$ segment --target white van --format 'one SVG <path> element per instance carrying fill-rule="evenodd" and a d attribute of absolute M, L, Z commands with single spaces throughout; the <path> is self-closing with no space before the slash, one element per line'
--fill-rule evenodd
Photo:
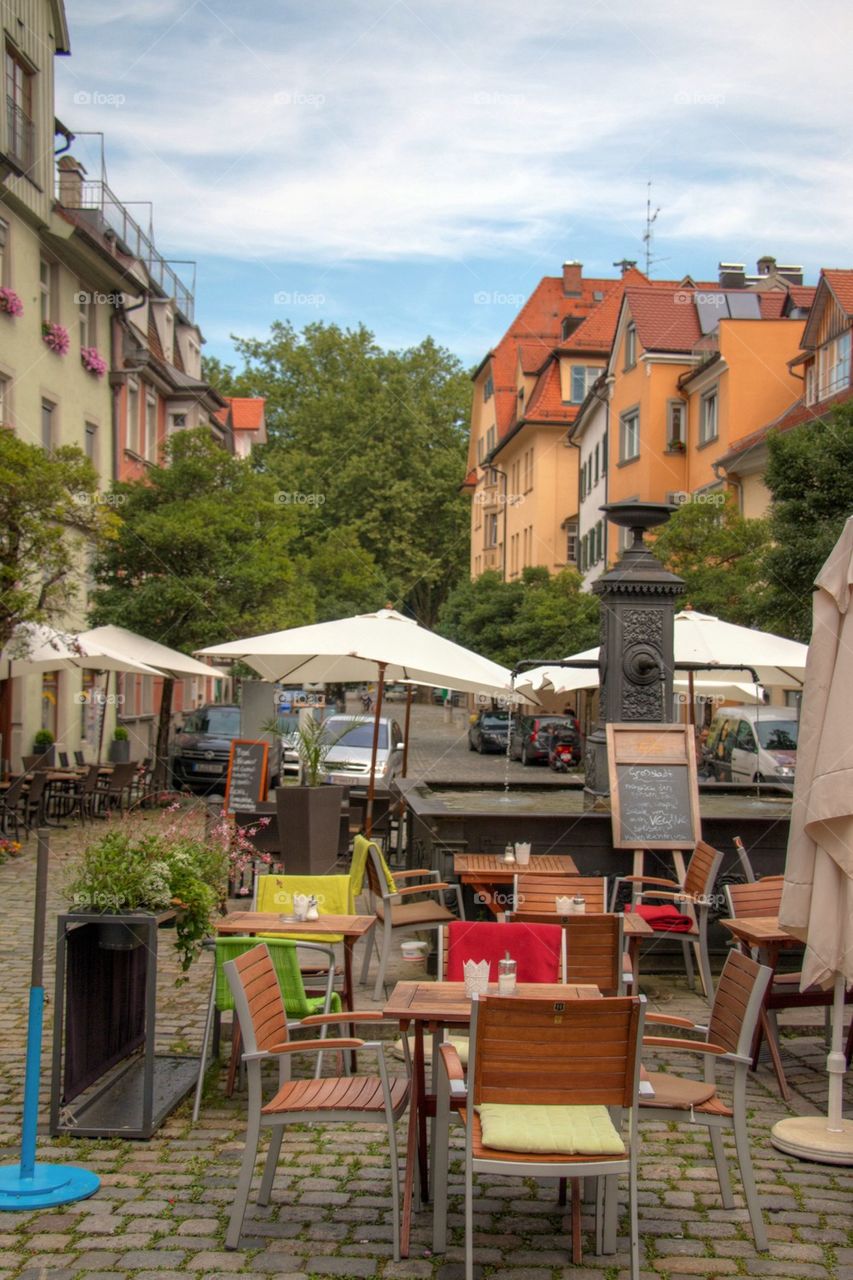
<path fill-rule="evenodd" d="M 706 770 L 718 781 L 741 783 L 772 782 L 792 786 L 795 775 L 799 711 L 795 708 L 762 705 L 722 708 L 716 715 L 710 729 L 704 752 Z"/>

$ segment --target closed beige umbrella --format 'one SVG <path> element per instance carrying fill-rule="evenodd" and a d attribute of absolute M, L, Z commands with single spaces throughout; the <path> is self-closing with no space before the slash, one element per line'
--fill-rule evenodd
<path fill-rule="evenodd" d="M 842 1091 L 845 1063 L 842 1045 L 844 985 L 853 983 L 853 733 L 850 726 L 853 703 L 853 515 L 817 578 L 813 610 L 813 631 L 809 649 L 801 714 L 796 776 L 780 923 L 806 944 L 801 986 L 834 987 L 832 1048 L 828 1058 L 829 1101 L 827 1118 L 793 1118 L 778 1123 L 771 1132 L 774 1145 L 791 1154 L 824 1162 L 853 1164 L 853 1122 L 842 1119 Z"/>

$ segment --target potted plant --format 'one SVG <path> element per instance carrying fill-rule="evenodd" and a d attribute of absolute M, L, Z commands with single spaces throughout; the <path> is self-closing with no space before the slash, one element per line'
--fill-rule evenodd
<path fill-rule="evenodd" d="M 275 793 L 281 850 L 287 874 L 321 874 L 326 872 L 337 857 L 342 806 L 345 793 L 345 787 L 325 784 L 325 759 L 337 740 L 325 734 L 323 722 L 306 716 L 293 735 L 301 769 L 300 785 L 279 786 Z M 277 732 L 277 725 L 265 726 L 268 731 Z"/>
<path fill-rule="evenodd" d="M 667 448 L 670 452 L 685 452 L 685 442 L 678 438 L 673 438 L 668 441 Z"/>
<path fill-rule="evenodd" d="M 46 729 L 40 729 L 35 733 L 33 743 L 34 753 L 40 756 L 44 764 L 53 765 L 55 761 L 55 757 L 54 736 L 50 730 Z"/>
<path fill-rule="evenodd" d="M 147 917 L 175 913 L 175 944 L 183 970 L 187 970 L 212 932 L 216 916 L 221 912 L 227 890 L 230 851 L 229 842 L 216 833 L 207 836 L 196 808 L 179 814 L 172 807 L 153 820 L 136 815 L 125 817 L 87 845 L 69 868 L 65 890 L 72 911 L 97 916 L 127 916 L 126 920 L 101 922 L 99 944 L 108 949 L 129 949 L 143 942 L 149 926 Z"/>
<path fill-rule="evenodd" d="M 109 746 L 109 760 L 114 763 L 123 763 L 129 761 L 130 755 L 130 748 L 129 735 L 127 729 L 120 725 L 114 729 L 113 738 Z"/>

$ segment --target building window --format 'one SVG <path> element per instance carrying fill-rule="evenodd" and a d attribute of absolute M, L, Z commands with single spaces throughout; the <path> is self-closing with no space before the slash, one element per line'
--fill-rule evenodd
<path fill-rule="evenodd" d="M 628 462 L 638 457 L 640 452 L 639 409 L 633 409 L 621 415 L 620 420 L 620 462 Z"/>
<path fill-rule="evenodd" d="M 595 559 L 596 563 L 600 562 L 603 557 L 603 521 L 599 520 L 596 526 L 595 533 L 596 550 L 595 553 Z"/>
<path fill-rule="evenodd" d="M 0 217 L 0 286 L 8 286 L 10 283 L 9 228 L 9 224 Z"/>
<path fill-rule="evenodd" d="M 85 423 L 85 450 L 86 456 L 98 470 L 98 433 L 97 425 L 89 422 Z"/>
<path fill-rule="evenodd" d="M 579 550 L 578 544 L 579 540 L 578 535 L 578 521 L 569 521 L 566 525 L 566 538 L 567 546 L 566 550 L 567 560 L 568 564 L 574 564 L 577 562 Z"/>
<path fill-rule="evenodd" d="M 848 330 L 821 348 L 818 354 L 820 375 L 819 398 L 822 399 L 847 388 L 850 383 L 851 343 L 851 332 Z"/>
<path fill-rule="evenodd" d="M 91 294 L 80 286 L 76 295 L 78 307 L 79 332 L 81 349 L 97 347 L 96 307 Z"/>
<path fill-rule="evenodd" d="M 57 282 L 58 276 L 56 264 L 42 258 L 40 262 L 40 319 L 42 324 L 58 323 L 59 318 L 57 300 Z"/>
<path fill-rule="evenodd" d="M 485 524 L 485 532 L 484 545 L 485 549 L 495 548 L 498 543 L 498 515 L 490 513 L 486 515 Z"/>
<path fill-rule="evenodd" d="M 594 455 L 594 483 L 597 484 L 600 477 L 600 442 L 596 444 Z"/>
<path fill-rule="evenodd" d="M 669 448 L 683 448 L 686 442 L 685 427 L 685 406 L 682 400 L 669 400 L 667 410 L 667 444 Z"/>
<path fill-rule="evenodd" d="M 482 437 L 477 440 L 477 456 L 478 464 L 482 465 L 485 454 L 485 442 Z"/>
<path fill-rule="evenodd" d="M 489 400 L 494 393 L 494 384 L 492 375 L 490 373 L 485 380 L 483 387 L 483 398 L 484 402 Z"/>
<path fill-rule="evenodd" d="M 814 361 L 806 367 L 805 376 L 805 403 L 809 406 L 814 404 L 816 400 L 816 367 Z"/>
<path fill-rule="evenodd" d="M 632 323 L 627 326 L 625 337 L 625 358 L 624 367 L 626 370 L 635 366 L 636 362 L 636 326 Z"/>
<path fill-rule="evenodd" d="M 603 371 L 602 367 L 573 366 L 571 370 L 571 383 L 570 402 L 574 404 L 580 404 L 585 398 L 597 379 Z"/>
<path fill-rule="evenodd" d="M 135 452 L 139 452 L 138 446 L 139 426 L 139 393 L 138 384 L 133 381 L 128 381 L 127 388 L 127 411 L 126 448 Z"/>
<path fill-rule="evenodd" d="M 607 471 L 608 453 L 608 432 L 605 431 L 602 438 L 601 469 L 602 478 L 606 475 Z"/>
<path fill-rule="evenodd" d="M 496 427 L 493 425 L 488 428 L 486 438 L 486 450 L 488 454 L 495 448 L 496 442 Z"/>
<path fill-rule="evenodd" d="M 532 446 L 530 449 L 526 450 L 523 459 L 523 493 L 529 492 L 533 489 L 534 479 L 534 450 Z"/>
<path fill-rule="evenodd" d="M 42 446 L 46 452 L 50 452 L 55 446 L 55 405 L 47 400 L 42 400 L 41 407 L 41 428 Z"/>
<path fill-rule="evenodd" d="M 7 130 L 6 149 L 13 160 L 22 170 L 29 170 L 34 162 L 33 73 L 16 52 L 7 44 L 6 51 L 6 82 Z"/>
<path fill-rule="evenodd" d="M 700 410 L 700 422 L 699 443 L 704 444 L 716 439 L 718 435 L 718 402 L 716 389 L 702 398 Z"/>
<path fill-rule="evenodd" d="M 157 407 L 156 398 L 149 393 L 146 397 L 145 414 L 145 429 L 144 456 L 148 461 L 156 462 L 157 432 Z"/>

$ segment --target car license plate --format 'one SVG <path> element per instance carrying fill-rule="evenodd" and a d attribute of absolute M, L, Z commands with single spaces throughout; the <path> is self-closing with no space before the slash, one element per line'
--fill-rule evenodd
<path fill-rule="evenodd" d="M 194 772 L 213 774 L 220 774 L 222 771 L 222 766 L 215 763 L 194 763 Z"/>

